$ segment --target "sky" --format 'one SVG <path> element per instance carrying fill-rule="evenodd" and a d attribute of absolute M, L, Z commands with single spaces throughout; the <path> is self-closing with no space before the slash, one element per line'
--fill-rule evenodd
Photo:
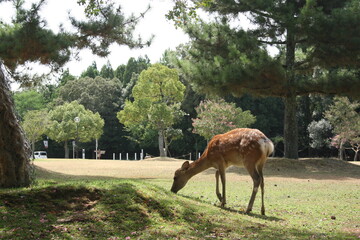
<path fill-rule="evenodd" d="M 109 61 L 114 69 L 121 64 L 126 64 L 129 58 L 147 55 L 153 64 L 159 61 L 166 49 L 175 49 L 180 43 L 185 43 L 190 39 L 183 33 L 181 29 L 176 29 L 173 24 L 165 18 L 165 14 L 171 9 L 173 4 L 172 0 L 113 0 L 117 3 L 120 3 L 125 14 L 133 13 L 137 15 L 147 9 L 149 4 L 152 8 L 146 13 L 145 17 L 141 19 L 135 31 L 134 37 L 140 35 L 145 40 L 154 35 L 152 46 L 140 49 L 130 49 L 126 46 L 111 45 L 110 50 L 111 54 L 105 58 L 101 58 L 94 55 L 88 50 L 82 50 L 79 55 L 80 60 L 73 60 L 65 65 L 65 70 L 67 67 L 72 75 L 79 76 L 89 66 L 95 61 L 99 69 Z M 56 32 L 62 22 L 65 29 L 72 28 L 68 21 L 68 11 L 72 15 L 80 18 L 84 16 L 83 12 L 83 8 L 79 7 L 76 0 L 47 0 L 46 5 L 42 8 L 41 15 L 47 20 L 47 26 Z M 5 22 L 10 22 L 12 16 L 14 16 L 15 11 L 9 2 L 0 3 L 0 12 L 1 20 Z M 39 72 L 44 71 L 41 67 L 35 66 L 34 70 Z"/>

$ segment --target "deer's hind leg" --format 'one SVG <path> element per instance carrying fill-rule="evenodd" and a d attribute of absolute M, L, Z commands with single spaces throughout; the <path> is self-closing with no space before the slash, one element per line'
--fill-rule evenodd
<path fill-rule="evenodd" d="M 260 181 L 261 193 L 261 205 L 262 203 L 261 210 L 261 214 L 264 215 L 265 215 L 264 197 L 264 179 L 262 170 L 263 166 L 264 165 L 260 165 L 259 167 L 258 165 L 258 174 L 259 172 L 261 183 Z"/>
<path fill-rule="evenodd" d="M 253 183 L 253 189 L 251 197 L 247 208 L 246 213 L 250 213 L 252 210 L 255 198 L 258 191 L 259 186 L 262 184 L 262 188 L 263 190 L 263 186 L 262 182 L 263 182 L 262 173 L 261 171 L 261 175 L 255 167 L 253 168 L 255 169 L 246 169 L 248 170 L 251 177 L 252 177 Z"/>

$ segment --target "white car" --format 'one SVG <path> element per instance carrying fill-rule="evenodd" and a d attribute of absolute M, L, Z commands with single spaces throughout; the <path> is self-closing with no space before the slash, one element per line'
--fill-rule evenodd
<path fill-rule="evenodd" d="M 34 159 L 47 159 L 47 155 L 46 151 L 35 151 L 34 154 Z"/>

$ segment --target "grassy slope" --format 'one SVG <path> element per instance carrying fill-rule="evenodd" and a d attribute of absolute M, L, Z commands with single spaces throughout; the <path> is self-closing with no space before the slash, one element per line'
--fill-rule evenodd
<path fill-rule="evenodd" d="M 253 214 L 246 215 L 243 211 L 250 197 L 251 187 L 250 179 L 239 182 L 239 176 L 230 174 L 235 169 L 229 169 L 228 189 L 228 209 L 219 208 L 214 191 L 214 184 L 212 172 L 196 177 L 177 195 L 170 193 L 171 179 L 123 179 L 82 176 L 75 176 L 38 171 L 38 183 L 33 188 L 0 190 L 0 239 L 145 239 L 206 239 L 210 238 L 227 239 L 358 239 L 360 234 L 359 207 L 360 168 L 330 160 L 313 162 L 314 160 L 295 162 L 275 159 L 268 164 L 267 173 L 270 177 L 266 179 L 266 198 L 267 216 L 258 216 L 260 201 L 256 200 Z M 348 176 L 352 177 L 351 181 L 344 180 Z"/>

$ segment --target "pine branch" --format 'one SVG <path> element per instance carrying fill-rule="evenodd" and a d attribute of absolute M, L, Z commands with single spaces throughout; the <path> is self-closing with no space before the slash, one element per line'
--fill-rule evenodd
<path fill-rule="evenodd" d="M 151 8 L 150 4 L 148 7 L 144 12 L 140 13 L 140 15 L 138 17 L 134 18 L 130 18 L 130 20 L 124 22 L 124 26 L 125 25 L 136 22 L 142 18 L 144 18 L 145 15 Z"/>
<path fill-rule="evenodd" d="M 268 44 L 273 45 L 277 45 L 286 44 L 286 41 L 271 41 L 259 40 L 260 43 Z"/>

